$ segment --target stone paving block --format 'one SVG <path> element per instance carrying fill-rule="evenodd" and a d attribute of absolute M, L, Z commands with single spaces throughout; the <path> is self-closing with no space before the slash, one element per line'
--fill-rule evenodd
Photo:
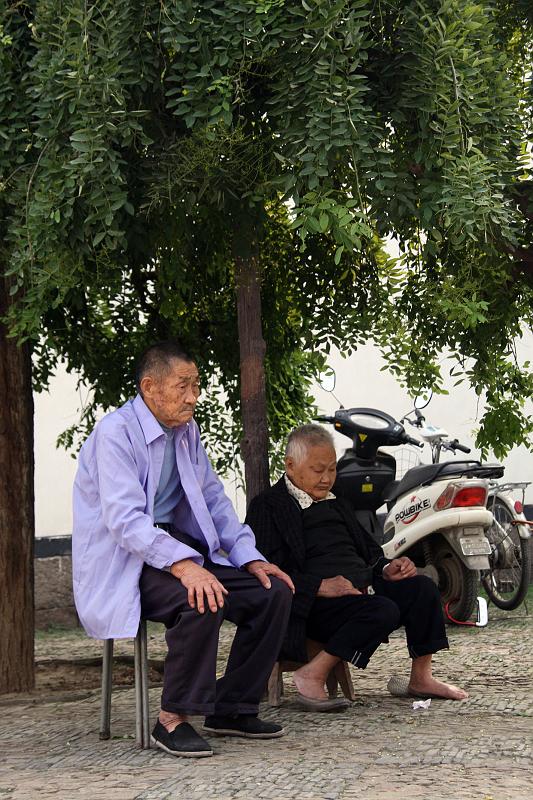
<path fill-rule="evenodd" d="M 531 619 L 522 615 L 492 615 L 487 629 L 448 629 L 452 648 L 435 656 L 435 674 L 466 686 L 472 696 L 464 703 L 433 701 L 428 712 L 414 713 L 409 699 L 391 697 L 385 690 L 390 674 L 408 674 L 409 662 L 402 633 L 394 633 L 389 644 L 380 648 L 366 671 L 352 670 L 358 701 L 342 714 L 305 713 L 295 708 L 290 681 L 286 680 L 285 703 L 278 709 L 262 707 L 262 716 L 282 723 L 288 731 L 286 738 L 265 742 L 208 736 L 217 755 L 197 761 L 173 758 L 158 750 L 141 751 L 134 744 L 135 722 L 134 689 L 115 688 L 112 703 L 112 740 L 98 741 L 99 694 L 97 685 L 82 692 L 34 694 L 0 699 L 0 800 L 60 799 L 65 800 L 237 800 L 408 800 L 522 800 L 530 796 L 533 775 L 531 764 L 533 730 L 531 693 Z M 101 656 L 101 643 L 75 631 L 68 635 L 37 638 L 36 653 L 41 661 L 65 657 L 88 658 Z M 150 628 L 149 658 L 162 658 L 165 651 L 163 632 Z M 219 673 L 228 652 L 234 634 L 232 626 L 224 626 L 221 639 Z M 161 687 L 150 688 L 150 704 L 153 718 L 157 712 Z M 116 642 L 115 652 L 128 656 L 133 652 L 133 641 Z M 199 729 L 203 720 L 196 718 L 193 722 Z"/>

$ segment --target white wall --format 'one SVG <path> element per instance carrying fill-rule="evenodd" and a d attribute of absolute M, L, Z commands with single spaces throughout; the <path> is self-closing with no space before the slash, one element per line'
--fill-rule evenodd
<path fill-rule="evenodd" d="M 58 434 L 75 421 L 80 400 L 74 377 L 60 370 L 51 383 L 49 392 L 35 396 L 35 452 L 36 466 L 35 489 L 36 531 L 38 536 L 69 534 L 71 530 L 71 491 L 76 465 L 74 460 L 62 450 L 57 450 L 55 444 Z M 379 371 L 383 364 L 378 351 L 368 344 L 347 360 L 334 353 L 329 361 L 337 377 L 335 394 L 345 406 L 366 406 L 380 408 L 398 419 L 412 408 L 412 401 L 389 373 Z M 454 388 L 451 380 L 448 396 L 434 396 L 424 413 L 428 421 L 446 429 L 452 438 L 458 438 L 461 443 L 473 447 L 474 433 L 482 414 L 476 395 L 464 385 Z M 505 479 L 517 481 L 533 480 L 533 454 L 521 447 L 514 449 L 504 462 L 506 466 Z M 324 413 L 332 413 L 339 406 L 334 397 L 317 386 L 315 392 L 317 404 Z M 225 482 L 227 492 L 234 502 L 242 519 L 244 512 L 244 499 L 231 480 Z M 530 332 L 519 345 L 519 357 L 523 360 L 529 358 L 533 363 L 533 336 Z M 349 444 L 349 440 L 336 434 L 339 454 Z M 526 493 L 526 502 L 533 503 L 533 486 Z M 421 454 L 424 461 L 429 459 L 427 448 Z M 533 403 L 529 403 L 525 410 L 533 414 Z M 474 448 L 471 457 L 478 457 Z M 410 431 L 416 438 L 416 429 Z"/>
<path fill-rule="evenodd" d="M 345 407 L 375 407 L 399 419 L 412 409 L 413 402 L 390 373 L 379 371 L 383 364 L 378 350 L 367 344 L 348 360 L 334 353 L 329 362 L 336 372 L 335 394 Z M 443 382 L 450 395 L 434 395 L 423 413 L 427 421 L 445 429 L 452 438 L 456 438 L 463 444 L 472 448 L 469 458 L 479 458 L 479 451 L 474 447 L 475 433 L 483 413 L 483 407 L 475 393 L 465 384 L 453 387 L 455 379 Z M 510 481 L 533 481 L 533 455 L 524 446 L 513 449 L 503 462 L 506 468 L 504 479 Z M 317 387 L 315 394 L 318 407 L 326 413 L 333 413 L 340 405 L 332 395 Z M 533 336 L 530 332 L 519 345 L 519 357 L 522 361 L 528 359 L 533 361 Z M 337 449 L 339 454 L 349 445 L 349 439 L 335 432 Z M 431 461 L 428 445 L 420 453 L 423 464 Z M 533 503 L 533 485 L 526 490 L 526 502 Z M 419 438 L 416 429 L 406 424 L 406 431 L 415 438 Z M 533 404 L 530 400 L 525 407 L 526 413 L 533 414 Z M 444 454 L 444 458 L 450 458 L 450 454 Z M 447 374 L 445 365 L 442 374 Z"/>
<path fill-rule="evenodd" d="M 76 461 L 63 449 L 55 448 L 58 435 L 71 425 L 76 422 L 79 416 L 77 410 L 85 399 L 76 388 L 76 377 L 65 372 L 64 368 L 60 368 L 51 382 L 49 391 L 34 395 L 35 411 L 34 423 L 35 427 L 34 441 L 35 453 L 35 519 L 37 537 L 64 535 L 70 535 L 72 527 L 72 516 L 71 493 L 76 470 Z M 240 516 L 245 516 L 245 501 L 242 493 L 237 492 L 234 481 L 230 479 L 224 482 L 228 494 L 234 503 Z"/>
<path fill-rule="evenodd" d="M 61 370 L 51 382 L 50 391 L 34 395 L 35 413 L 34 421 L 35 475 L 35 500 L 36 532 L 37 536 L 70 534 L 72 525 L 71 502 L 71 492 L 77 463 L 62 449 L 56 449 L 56 441 L 59 434 L 77 420 L 78 396 L 74 377 Z"/>

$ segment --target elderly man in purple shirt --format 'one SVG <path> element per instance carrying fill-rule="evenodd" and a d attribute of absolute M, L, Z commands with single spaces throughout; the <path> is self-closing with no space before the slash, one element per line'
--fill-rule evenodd
<path fill-rule="evenodd" d="M 136 372 L 138 396 L 101 420 L 82 448 L 74 487 L 73 574 L 75 602 L 82 624 L 90 636 L 104 639 L 136 636 L 140 617 L 165 623 L 168 649 L 160 714 L 152 733 L 153 743 L 173 755 L 195 757 L 213 755 L 211 747 L 188 722 L 189 715 L 205 715 L 204 731 L 260 739 L 283 736 L 283 727 L 258 718 L 258 703 L 283 639 L 294 589 L 291 579 L 275 565 L 268 563 L 257 549 L 251 528 L 241 524 L 206 456 L 193 415 L 200 390 L 197 366 L 175 341 L 154 344 L 141 357 Z M 224 618 L 236 623 L 237 629 L 224 676 L 216 681 L 216 660 L 219 630 Z"/>

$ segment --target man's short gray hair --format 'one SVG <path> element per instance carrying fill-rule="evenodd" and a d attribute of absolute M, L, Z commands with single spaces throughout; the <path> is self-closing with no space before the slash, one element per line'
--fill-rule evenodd
<path fill-rule="evenodd" d="M 189 364 L 193 364 L 194 360 L 184 349 L 181 345 L 178 340 L 172 339 L 164 341 L 158 342 L 148 347 L 141 355 L 136 365 L 135 372 L 135 378 L 137 390 L 142 397 L 141 382 L 144 376 L 150 374 L 159 378 L 167 373 L 171 366 L 173 361 L 183 361 Z"/>
<path fill-rule="evenodd" d="M 334 447 L 334 440 L 332 434 L 320 425 L 311 423 L 299 426 L 290 433 L 287 442 L 285 456 L 292 459 L 297 463 L 301 462 L 305 457 L 309 448 L 314 446 L 323 445 Z"/>

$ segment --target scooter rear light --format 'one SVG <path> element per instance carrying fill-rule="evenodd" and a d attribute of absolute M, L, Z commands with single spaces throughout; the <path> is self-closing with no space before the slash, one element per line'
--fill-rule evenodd
<path fill-rule="evenodd" d="M 517 500 L 514 503 L 514 508 L 516 513 L 518 514 L 522 514 L 523 512 L 523 505 L 521 501 Z"/>
<path fill-rule="evenodd" d="M 443 493 L 438 498 L 434 505 L 434 510 L 437 511 L 443 510 L 450 507 L 457 487 L 455 484 L 449 484 Z"/>
<path fill-rule="evenodd" d="M 487 490 L 485 485 L 481 484 L 466 485 L 463 483 L 450 483 L 434 504 L 434 510 L 438 511 L 450 508 L 463 507 L 485 506 L 486 502 Z"/>
<path fill-rule="evenodd" d="M 453 497 L 452 507 L 460 507 L 485 506 L 486 502 L 487 492 L 485 486 L 466 486 L 458 491 L 454 498 Z"/>

